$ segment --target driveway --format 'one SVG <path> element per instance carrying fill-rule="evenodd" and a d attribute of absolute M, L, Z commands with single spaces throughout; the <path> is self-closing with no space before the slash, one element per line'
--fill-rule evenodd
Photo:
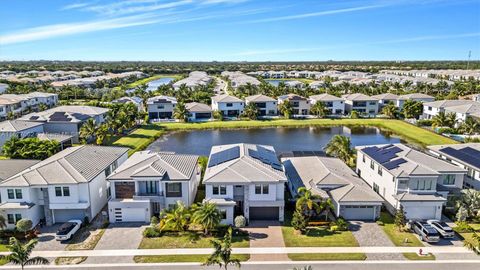
<path fill-rule="evenodd" d="M 250 247 L 256 248 L 263 247 L 285 247 L 281 226 L 280 222 L 270 221 L 251 221 L 249 226 L 243 229 L 249 232 L 250 243 Z M 287 254 L 250 254 L 250 261 L 289 261 Z"/>
<path fill-rule="evenodd" d="M 97 244 L 94 250 L 130 249 L 137 249 L 143 237 L 142 234 L 147 225 L 144 223 L 116 223 L 110 225 L 105 231 L 105 233 Z M 113 262 L 120 263 L 133 263 L 133 256 L 124 256 L 122 257 L 88 257 L 85 263 L 109 263 Z"/>
<path fill-rule="evenodd" d="M 390 240 L 383 230 L 378 224 L 374 222 L 358 221 L 350 221 L 349 228 L 354 236 L 361 247 L 366 246 L 395 246 Z M 384 254 L 367 254 L 367 260 L 403 260 L 405 259 L 402 254 L 390 254 L 386 253 Z"/>
<path fill-rule="evenodd" d="M 38 239 L 38 243 L 35 247 L 35 251 L 63 251 L 68 243 L 55 240 L 55 235 L 58 228 L 61 224 L 56 224 L 52 226 L 45 226 L 40 229 L 41 234 L 39 235 Z"/>

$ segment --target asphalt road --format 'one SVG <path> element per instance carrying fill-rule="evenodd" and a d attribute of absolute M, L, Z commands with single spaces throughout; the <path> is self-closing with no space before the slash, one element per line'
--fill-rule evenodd
<path fill-rule="evenodd" d="M 294 263 L 288 263 L 284 262 L 276 263 L 243 263 L 240 270 L 291 270 L 295 267 L 302 267 L 306 265 L 311 265 L 314 270 L 328 269 L 329 270 L 415 270 L 450 270 L 457 269 L 468 270 L 473 269 L 477 270 L 480 269 L 480 261 L 474 262 L 410 262 L 351 262 L 326 262 Z M 47 269 L 56 270 L 60 269 L 79 270 L 98 270 L 102 269 L 111 270 L 127 270 L 131 269 L 140 270 L 156 270 L 160 269 L 171 270 L 190 270 L 194 269 L 205 270 L 219 270 L 218 266 L 212 267 L 207 267 L 189 264 L 178 265 L 154 265 L 132 264 L 125 265 L 115 264 L 110 265 L 89 265 L 67 266 L 41 266 L 27 267 L 24 269 Z M 15 267 L 5 266 L 0 269 L 18 269 L 18 266 Z M 238 269 L 230 266 L 229 269 Z"/>

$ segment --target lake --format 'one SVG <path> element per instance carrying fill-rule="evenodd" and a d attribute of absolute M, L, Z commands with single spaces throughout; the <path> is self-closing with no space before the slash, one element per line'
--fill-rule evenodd
<path fill-rule="evenodd" d="M 284 83 L 288 81 L 293 81 L 293 79 L 291 80 L 282 80 L 274 79 L 270 79 L 268 80 L 264 80 L 267 82 L 272 85 L 276 87 L 278 86 L 280 82 L 284 82 Z"/>
<path fill-rule="evenodd" d="M 208 156 L 210 149 L 213 145 L 240 143 L 248 143 L 273 145 L 278 153 L 296 151 L 319 151 L 326 145 L 333 136 L 338 134 L 351 137 L 352 144 L 355 146 L 360 145 L 383 144 L 388 143 L 397 143 L 401 141 L 399 137 L 391 137 L 386 133 L 374 127 L 360 127 L 350 128 L 341 126 L 339 127 L 313 127 L 291 128 L 282 127 L 276 128 L 234 129 L 199 130 L 172 132 L 152 143 L 148 148 L 149 150 L 174 152 L 178 153 L 202 155 Z"/>
<path fill-rule="evenodd" d="M 176 79 L 172 77 L 164 77 L 162 78 L 151 81 L 147 84 L 148 86 L 147 91 L 156 91 L 159 86 L 168 84 L 174 80 Z"/>

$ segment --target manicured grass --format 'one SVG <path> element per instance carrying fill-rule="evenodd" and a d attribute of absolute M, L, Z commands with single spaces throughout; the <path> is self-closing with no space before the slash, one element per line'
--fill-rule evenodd
<path fill-rule="evenodd" d="M 137 263 L 157 263 L 180 262 L 205 262 L 209 255 L 163 255 L 159 256 L 135 256 L 133 260 Z M 250 259 L 250 255 L 246 254 L 235 254 L 231 257 L 237 259 L 241 261 L 246 261 Z"/>
<path fill-rule="evenodd" d="M 480 231 L 480 223 L 469 223 L 469 226 L 473 228 L 473 230 L 478 231 Z"/>
<path fill-rule="evenodd" d="M 0 154 L 0 160 L 2 160 L 9 159 L 9 158 L 5 156 L 1 156 Z"/>
<path fill-rule="evenodd" d="M 403 253 L 404 257 L 409 260 L 434 260 L 436 259 L 434 255 L 432 254 L 430 254 L 426 256 L 420 256 L 415 253 Z"/>
<path fill-rule="evenodd" d="M 212 236 L 206 237 L 201 234 L 197 233 L 192 233 L 189 232 L 185 233 L 181 233 L 177 234 L 165 235 L 161 237 L 153 238 L 148 238 L 144 237 L 141 242 L 139 248 L 142 249 L 163 249 L 186 248 L 208 248 L 213 247 L 210 240 L 219 239 Z M 232 236 L 232 247 L 249 247 L 249 241 L 248 236 Z"/>
<path fill-rule="evenodd" d="M 293 261 L 300 261 L 321 260 L 364 260 L 368 257 L 363 253 L 315 253 L 295 254 L 292 253 L 287 256 Z"/>
<path fill-rule="evenodd" d="M 173 78 L 176 80 L 181 79 L 182 77 L 182 75 L 176 74 L 161 74 L 159 75 L 155 75 L 150 77 L 144 78 L 134 82 L 127 85 L 127 88 L 134 88 L 140 85 L 148 83 L 154 80 L 155 80 L 168 77 L 169 78 Z M 120 87 L 119 88 L 118 86 L 113 89 L 119 89 Z"/>
<path fill-rule="evenodd" d="M 330 232 L 327 228 L 323 227 L 309 227 L 307 232 L 303 235 L 298 232 L 294 230 L 290 223 L 291 219 L 291 213 L 286 213 L 285 218 L 285 224 L 282 228 L 283 235 L 285 244 L 288 247 L 354 247 L 359 246 L 358 242 L 350 231 L 344 231 Z"/>
<path fill-rule="evenodd" d="M 413 233 L 407 232 L 402 232 L 398 231 L 394 224 L 394 220 L 392 216 L 388 213 L 382 211 L 380 219 L 385 225 L 381 226 L 386 234 L 390 239 L 396 246 L 419 247 L 424 246 L 420 240 Z M 405 242 L 405 239 L 408 239 L 408 242 Z"/>
<path fill-rule="evenodd" d="M 163 128 L 155 125 L 144 125 L 127 135 L 119 138 L 110 140 L 110 142 L 107 142 L 107 145 L 119 146 L 131 148 L 130 153 L 131 155 L 133 152 L 140 151 L 146 148 L 150 144 L 164 133 Z"/>
<path fill-rule="evenodd" d="M 56 266 L 57 265 L 74 265 L 79 264 L 83 262 L 88 258 L 86 257 L 57 257 L 54 262 Z"/>

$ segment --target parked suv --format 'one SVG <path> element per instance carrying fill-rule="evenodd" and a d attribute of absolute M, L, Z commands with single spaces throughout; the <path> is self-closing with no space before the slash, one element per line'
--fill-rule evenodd
<path fill-rule="evenodd" d="M 427 223 L 437 230 L 441 237 L 446 238 L 453 238 L 455 234 L 451 227 L 449 226 L 444 222 L 442 222 L 438 220 L 428 220 Z"/>
<path fill-rule="evenodd" d="M 69 220 L 69 221 L 61 225 L 58 229 L 55 238 L 59 241 L 63 241 L 68 240 L 80 229 L 82 222 L 79 220 Z"/>
<path fill-rule="evenodd" d="M 439 234 L 436 230 L 436 229 L 426 222 L 422 221 L 414 221 L 412 227 L 413 229 L 416 234 L 419 235 L 420 239 L 423 241 L 431 243 L 439 242 L 440 239 Z"/>

